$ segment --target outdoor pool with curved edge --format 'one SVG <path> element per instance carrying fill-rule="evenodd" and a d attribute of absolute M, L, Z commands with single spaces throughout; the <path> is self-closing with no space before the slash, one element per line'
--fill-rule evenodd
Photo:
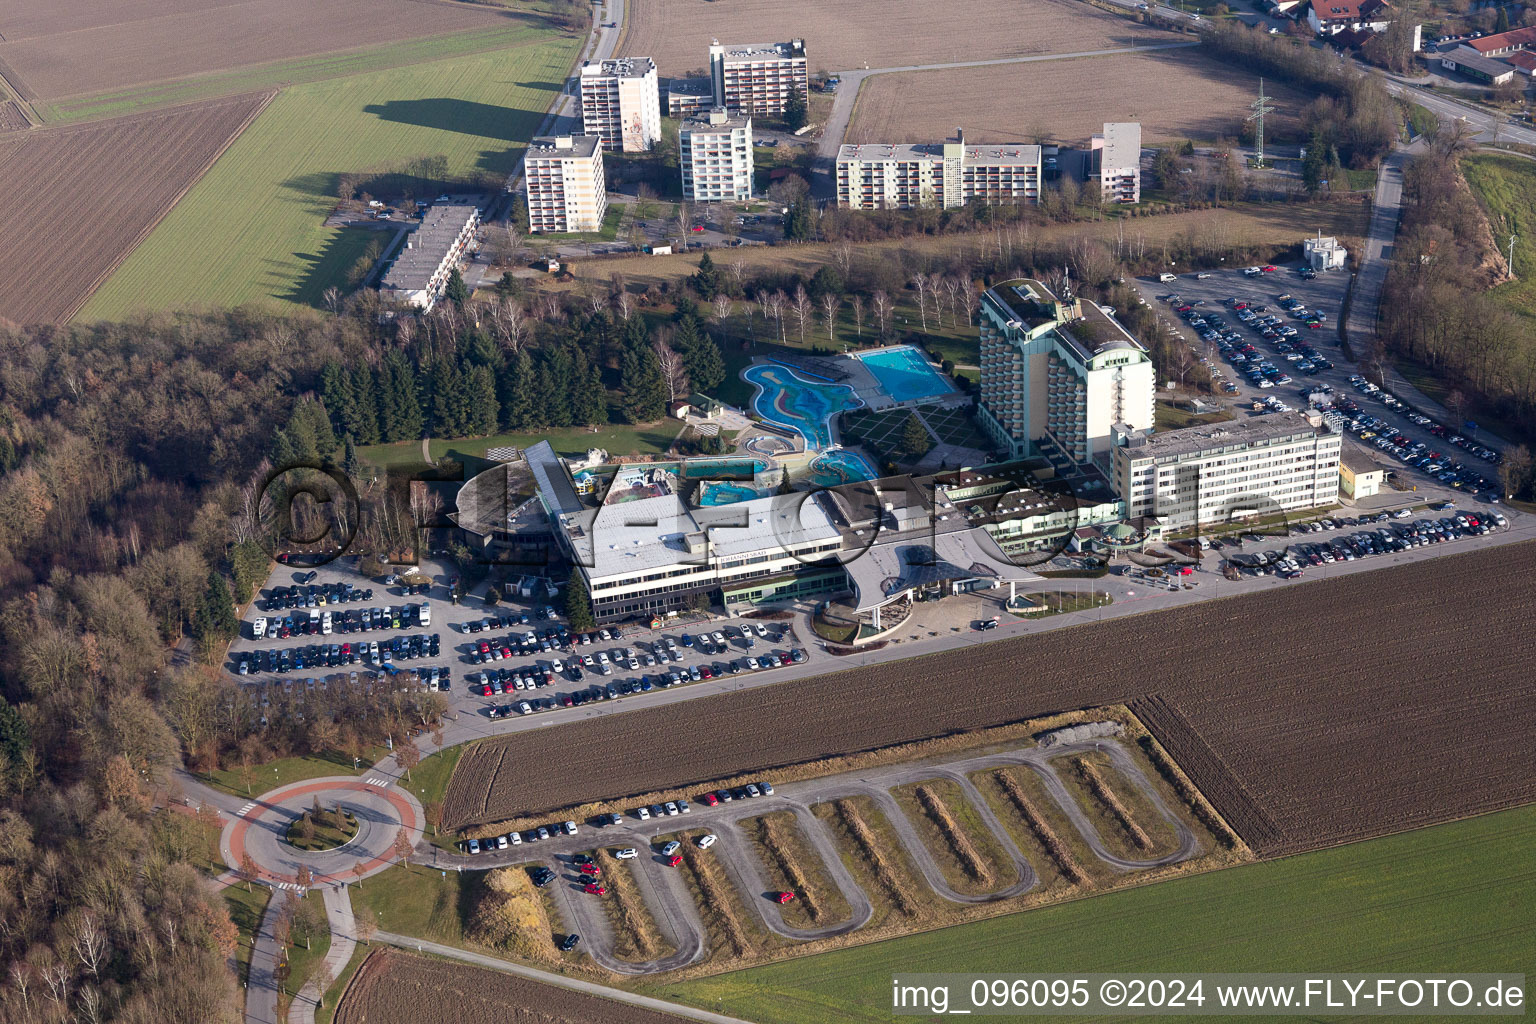
<path fill-rule="evenodd" d="M 832 487 L 855 482 L 875 479 L 878 475 L 874 467 L 861 455 L 845 449 L 836 449 L 820 455 L 809 464 L 807 479 L 818 487 Z"/>
<path fill-rule="evenodd" d="M 864 403 L 847 385 L 813 382 L 785 365 L 757 364 L 744 370 L 741 377 L 758 388 L 752 404 L 754 411 L 765 420 L 796 430 L 804 438 L 808 449 L 824 450 L 833 444 L 831 421 L 839 413 L 862 407 Z"/>
<path fill-rule="evenodd" d="M 902 403 L 951 394 L 956 390 L 928 361 L 921 352 L 911 346 L 897 346 L 864 353 L 856 353 L 855 357 L 867 366 L 882 388 L 895 402 Z"/>
<path fill-rule="evenodd" d="M 716 507 L 750 500 L 763 496 L 755 488 L 737 484 L 711 481 L 703 484 L 700 490 L 698 504 L 702 507 Z"/>

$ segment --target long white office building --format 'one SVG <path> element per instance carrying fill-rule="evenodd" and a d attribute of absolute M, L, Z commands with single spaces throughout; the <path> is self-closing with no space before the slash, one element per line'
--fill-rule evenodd
<path fill-rule="evenodd" d="M 525 155 L 524 177 L 530 231 L 536 233 L 590 232 L 600 230 L 606 210 L 606 187 L 602 156 L 602 139 L 596 134 L 534 138 Z"/>
<path fill-rule="evenodd" d="M 736 201 L 751 198 L 754 169 L 751 117 L 717 107 L 706 114 L 683 121 L 679 129 L 679 158 L 684 198 L 696 202 Z"/>
<path fill-rule="evenodd" d="M 741 111 L 749 115 L 776 115 L 782 113 L 791 94 L 797 91 L 809 102 L 807 57 L 803 40 L 796 39 L 786 43 L 721 45 L 716 39 L 709 48 L 710 73 L 715 105 Z"/>
<path fill-rule="evenodd" d="M 840 147 L 835 170 L 838 205 L 854 209 L 907 209 L 921 207 L 951 208 L 970 203 L 1035 205 L 1039 202 L 1042 173 L 1042 151 L 1038 145 L 968 145 L 961 130 L 955 139 L 936 144 L 848 144 Z"/>
<path fill-rule="evenodd" d="M 652 58 L 640 57 L 585 62 L 579 72 L 580 101 L 584 134 L 601 136 L 603 148 L 610 151 L 647 152 L 661 136 L 661 114 L 657 68 Z"/>
<path fill-rule="evenodd" d="M 1342 437 L 1324 424 L 1320 416 L 1286 412 L 1153 434 L 1125 427 L 1119 428 L 1113 453 L 1113 483 L 1126 505 L 1127 517 L 1154 516 L 1167 528 L 1226 522 L 1276 511 L 1306 509 L 1337 502 Z"/>
<path fill-rule="evenodd" d="M 1022 278 L 985 291 L 981 301 L 978 420 L 985 431 L 1014 458 L 1041 454 L 1058 463 L 1106 465 L 1116 423 L 1150 431 L 1154 425 L 1156 377 L 1148 352 L 1115 318 L 1093 302 L 1074 298 L 1058 299 L 1042 282 Z"/>

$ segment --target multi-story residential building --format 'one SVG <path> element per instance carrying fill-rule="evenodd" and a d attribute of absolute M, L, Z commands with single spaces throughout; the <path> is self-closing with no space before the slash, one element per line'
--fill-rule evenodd
<path fill-rule="evenodd" d="M 669 80 L 667 94 L 667 106 L 668 116 L 675 119 L 681 119 L 689 116 L 703 114 L 716 105 L 712 82 L 710 78 L 685 78 Z"/>
<path fill-rule="evenodd" d="M 1146 349 L 1110 314 L 1094 303 L 1070 297 L 1059 299 L 1039 281 L 1021 279 L 985 291 L 981 301 L 978 420 L 987 433 L 1014 458 L 1041 454 L 1062 467 L 1095 463 L 1105 471 L 1115 423 L 1151 431 L 1154 421 L 1156 374 Z"/>
<path fill-rule="evenodd" d="M 606 210 L 606 188 L 602 156 L 602 139 L 594 134 L 534 138 L 525 156 L 524 173 L 530 231 L 535 233 L 596 231 L 600 229 Z"/>
<path fill-rule="evenodd" d="M 1390 23 L 1392 14 L 1390 6 L 1385 0 L 1310 0 L 1306 14 L 1306 20 L 1315 33 L 1326 35 L 1334 35 L 1344 32 L 1383 32 Z"/>
<path fill-rule="evenodd" d="M 386 297 L 430 311 L 444 292 L 453 270 L 473 243 L 480 216 L 477 207 L 469 205 L 441 205 L 428 208 L 420 225 L 408 236 L 405 249 L 401 251 L 382 283 L 381 289 Z"/>
<path fill-rule="evenodd" d="M 716 107 L 705 115 L 684 120 L 679 129 L 679 157 L 684 197 L 689 201 L 706 202 L 743 200 L 751 197 L 754 171 L 751 118 Z"/>
<path fill-rule="evenodd" d="M 1154 434 L 1125 427 L 1118 428 L 1113 455 L 1113 483 L 1126 503 L 1126 516 L 1153 516 L 1168 528 L 1226 522 L 1276 511 L 1312 508 L 1337 502 L 1340 479 L 1341 435 L 1326 426 L 1320 416 L 1284 412 Z"/>
<path fill-rule="evenodd" d="M 658 78 L 655 62 L 649 58 L 625 58 L 584 62 L 579 75 L 580 101 L 584 134 L 600 136 L 605 149 L 612 151 L 647 152 L 660 137 L 661 121 Z"/>
<path fill-rule="evenodd" d="M 874 144 L 841 146 L 836 163 L 836 182 L 838 205 L 855 209 L 907 209 L 925 206 L 954 207 L 973 202 L 992 204 L 1038 204 L 1042 170 L 1040 146 L 1018 145 L 967 145 L 961 130 L 955 139 L 941 144 Z"/>
<path fill-rule="evenodd" d="M 796 91 L 808 100 L 808 64 L 803 40 L 796 39 L 787 43 L 722 45 L 715 39 L 709 48 L 710 72 L 715 106 L 738 110 L 749 115 L 777 115 L 782 113 L 790 96 Z"/>
<path fill-rule="evenodd" d="M 1141 126 L 1136 122 L 1115 123 L 1105 123 L 1102 134 L 1095 134 L 1090 140 L 1091 173 L 1099 182 L 1103 203 L 1136 203 L 1140 201 Z"/>

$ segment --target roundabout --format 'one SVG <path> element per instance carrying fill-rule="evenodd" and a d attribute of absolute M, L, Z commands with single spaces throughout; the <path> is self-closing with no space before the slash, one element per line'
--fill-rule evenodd
<path fill-rule="evenodd" d="M 302 781 L 270 791 L 248 804 L 225 826 L 221 838 L 221 854 L 231 869 L 238 872 L 248 860 L 254 871 L 253 880 L 280 887 L 297 885 L 301 868 L 307 868 L 315 885 L 350 883 L 381 871 L 398 859 L 397 838 L 403 834 L 412 848 L 421 840 L 426 815 L 414 795 L 394 787 L 392 779 L 384 787 L 352 776 Z M 312 810 L 316 798 L 327 813 L 339 809 L 352 820 L 351 834 L 344 842 L 322 849 L 301 849 L 289 840 L 290 833 L 299 834 L 303 817 Z M 336 831 L 332 838 L 341 839 L 346 832 Z"/>

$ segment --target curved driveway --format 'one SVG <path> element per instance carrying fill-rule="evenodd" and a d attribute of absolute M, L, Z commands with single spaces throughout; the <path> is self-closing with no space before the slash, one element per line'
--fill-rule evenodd
<path fill-rule="evenodd" d="M 694 900 L 678 871 L 663 864 L 653 847 L 659 836 L 712 829 L 719 837 L 714 849 L 741 895 L 770 932 L 792 940 L 808 941 L 850 933 L 865 925 L 873 914 L 869 898 L 844 864 L 828 826 L 811 812 L 812 805 L 854 795 L 869 798 L 887 819 L 896 838 L 931 889 L 950 903 L 974 905 L 995 902 L 1027 892 L 1039 883 L 1037 873 L 969 776 L 977 772 L 1006 767 L 1028 767 L 1040 777 L 1048 794 L 1097 859 L 1120 871 L 1134 871 L 1185 861 L 1201 852 L 1198 837 L 1169 807 L 1119 740 L 1098 739 L 1043 748 L 1033 747 L 932 764 L 909 764 L 782 784 L 773 796 L 698 808 L 688 815 L 600 828 L 585 825 L 577 835 L 477 856 L 448 853 L 435 847 L 420 849 L 419 862 L 465 870 L 484 870 L 503 866 L 547 864 L 562 872 L 554 897 L 571 930 L 582 933 L 583 947 L 596 963 L 615 973 L 633 975 L 663 972 L 697 962 L 707 953 L 707 937 Z M 957 785 L 1014 869 L 1015 882 L 987 893 L 961 893 L 951 886 L 909 817 L 890 792 L 893 787 L 942 778 Z M 1090 752 L 1106 753 L 1124 780 L 1143 794 L 1180 839 L 1176 850 L 1141 861 L 1111 853 L 1094 825 L 1060 779 L 1051 763 L 1059 757 Z M 820 860 L 826 875 L 850 906 L 849 915 L 823 927 L 801 928 L 788 925 L 772 896 L 760 856 L 739 822 L 782 810 L 794 813 L 801 834 Z M 631 862 L 639 893 L 673 953 L 644 962 L 625 961 L 614 955 L 611 925 L 597 898 L 583 892 L 571 855 L 582 850 L 634 846 L 651 855 Z"/>

